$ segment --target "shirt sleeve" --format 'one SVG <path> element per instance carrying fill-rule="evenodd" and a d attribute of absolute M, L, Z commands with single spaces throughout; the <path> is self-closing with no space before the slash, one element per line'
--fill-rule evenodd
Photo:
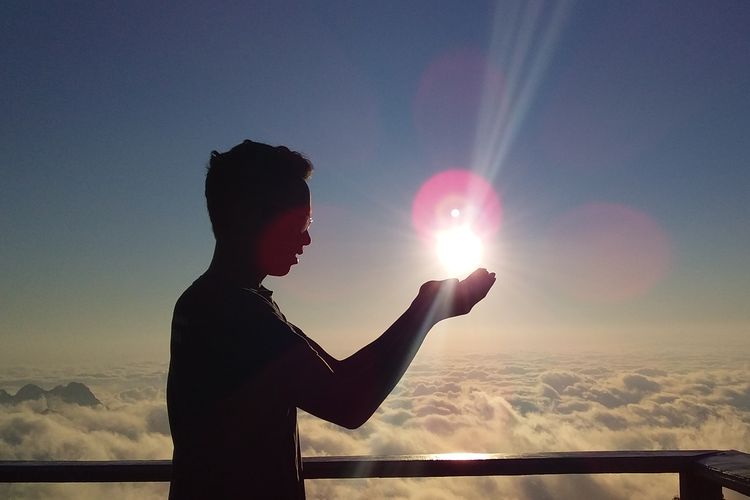
<path fill-rule="evenodd" d="M 175 310 L 172 327 L 172 357 L 170 370 L 173 390 L 176 401 L 195 410 L 210 402 L 229 396 L 241 386 L 259 378 L 281 359 L 288 358 L 284 353 L 306 347 L 307 343 L 289 325 L 271 302 L 248 291 L 210 289 L 180 300 Z"/>
<path fill-rule="evenodd" d="M 218 320 L 220 326 L 215 337 L 210 343 L 211 354 L 214 358 L 214 365 L 218 368 L 217 373 L 225 382 L 225 388 L 230 391 L 251 380 L 263 377 L 270 367 L 286 357 L 286 353 L 293 350 L 305 349 L 307 345 L 304 339 L 295 332 L 271 302 L 248 291 L 240 290 L 222 305 Z"/>

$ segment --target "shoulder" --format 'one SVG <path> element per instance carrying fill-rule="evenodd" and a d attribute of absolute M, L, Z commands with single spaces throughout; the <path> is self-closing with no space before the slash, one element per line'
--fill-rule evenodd
<path fill-rule="evenodd" d="M 220 352 L 227 356 L 240 352 L 244 355 L 250 352 L 265 356 L 287 348 L 302 340 L 298 333 L 293 329 L 270 299 L 249 289 L 199 278 L 183 293 L 176 303 L 172 323 L 172 351 L 195 351 L 197 355 L 204 350 Z"/>
<path fill-rule="evenodd" d="M 244 316 L 273 316 L 283 318 L 270 299 L 268 300 L 258 291 L 246 288 L 201 276 L 196 280 L 184 291 L 175 304 L 175 315 L 194 317 L 208 316 L 215 320 L 221 317 L 230 318 L 237 320 Z"/>
<path fill-rule="evenodd" d="M 261 363 L 280 356 L 298 346 L 307 346 L 306 340 L 284 317 L 270 297 L 270 292 L 266 295 L 260 291 L 214 281 L 198 279 L 178 299 L 173 316 L 171 342 L 173 355 L 193 357 L 218 365 L 223 369 Z"/>

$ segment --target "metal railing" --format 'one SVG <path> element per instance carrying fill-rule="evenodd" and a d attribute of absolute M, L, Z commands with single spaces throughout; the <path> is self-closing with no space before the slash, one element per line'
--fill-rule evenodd
<path fill-rule="evenodd" d="M 677 451 L 626 451 L 560 452 L 516 455 L 463 453 L 428 455 L 341 457 L 306 457 L 302 460 L 305 479 L 390 478 L 589 474 L 652 473 L 656 474 L 673 473 L 679 474 L 680 500 L 722 500 L 722 487 L 750 496 L 750 455 L 734 450 L 683 450 Z M 99 482 L 169 482 L 171 475 L 171 460 L 136 460 L 132 461 L 0 461 L 0 483 Z"/>

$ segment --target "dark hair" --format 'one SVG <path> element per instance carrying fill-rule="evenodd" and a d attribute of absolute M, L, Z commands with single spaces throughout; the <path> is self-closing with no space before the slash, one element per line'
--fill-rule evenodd
<path fill-rule="evenodd" d="M 233 229 L 238 221 L 252 217 L 259 223 L 266 222 L 269 217 L 289 206 L 291 199 L 298 190 L 299 181 L 306 181 L 310 176 L 313 169 L 312 163 L 301 154 L 284 146 L 272 146 L 265 144 L 246 140 L 223 154 L 212 150 L 206 177 L 205 190 L 208 211 L 214 234 L 217 239 L 233 234 Z"/>

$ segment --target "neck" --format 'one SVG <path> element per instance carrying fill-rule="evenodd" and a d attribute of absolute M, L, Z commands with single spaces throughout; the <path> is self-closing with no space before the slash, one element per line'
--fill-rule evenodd
<path fill-rule="evenodd" d="M 254 260 L 252 251 L 237 245 L 230 245 L 217 241 L 214 250 L 212 259 L 206 274 L 219 278 L 225 281 L 233 283 L 239 286 L 255 289 L 259 288 L 262 281 L 266 276 L 253 265 Z"/>

